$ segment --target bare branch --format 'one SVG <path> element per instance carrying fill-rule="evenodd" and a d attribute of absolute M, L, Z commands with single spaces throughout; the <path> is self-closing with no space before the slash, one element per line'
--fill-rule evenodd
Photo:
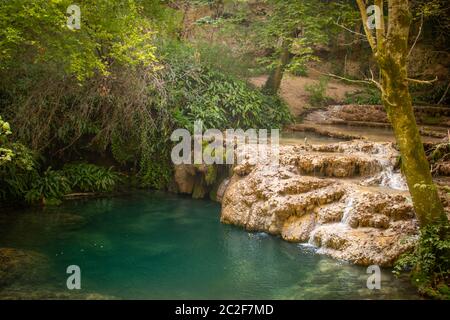
<path fill-rule="evenodd" d="M 421 18 L 421 22 L 419 30 L 414 42 L 407 56 L 408 57 L 410 56 L 413 51 L 414 48 L 417 43 L 418 40 L 422 32 L 423 25 L 424 21 L 424 16 L 422 12 Z"/>
<path fill-rule="evenodd" d="M 406 78 L 407 81 L 414 83 L 421 84 L 425 84 L 430 85 L 437 81 L 438 81 L 438 77 L 436 76 L 434 79 L 430 80 L 422 80 L 416 79 Z"/>
<path fill-rule="evenodd" d="M 449 90 L 450 86 L 450 81 L 443 95 L 437 104 L 439 105 L 440 104 L 443 102 Z M 449 142 L 450 140 L 450 129 L 449 131 Z"/>
<path fill-rule="evenodd" d="M 372 70 L 370 69 L 371 78 L 369 80 L 369 78 L 358 80 L 346 78 L 335 74 L 322 72 L 314 68 L 310 67 L 310 69 L 320 74 L 334 78 L 348 82 L 352 83 L 356 83 L 374 85 L 379 89 L 382 95 L 382 99 L 391 106 L 395 107 L 396 105 L 392 103 L 388 100 L 384 89 L 382 85 L 377 81 L 376 81 Z"/>
<path fill-rule="evenodd" d="M 352 79 L 346 78 L 335 74 L 329 73 L 325 73 L 318 70 L 314 68 L 310 67 L 310 69 L 322 75 L 328 76 L 334 78 L 345 81 L 353 83 L 374 84 L 372 82 L 368 80 L 364 80 Z"/>
<path fill-rule="evenodd" d="M 340 27 L 351 33 L 361 36 L 365 39 L 367 39 L 366 35 L 358 32 L 356 32 L 336 22 L 334 22 L 335 25 Z"/>

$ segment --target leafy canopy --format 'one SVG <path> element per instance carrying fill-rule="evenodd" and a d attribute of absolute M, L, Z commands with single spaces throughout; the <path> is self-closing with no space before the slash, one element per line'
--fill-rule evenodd
<path fill-rule="evenodd" d="M 1 2 L 0 11 L 0 68 L 4 70 L 12 67 L 16 68 L 47 65 L 63 70 L 66 74 L 74 75 L 81 80 L 91 76 L 97 71 L 104 75 L 109 75 L 112 64 L 126 64 L 132 66 L 142 65 L 148 67 L 155 67 L 156 58 L 154 54 L 155 50 L 152 39 L 156 29 L 142 13 L 144 9 L 141 1 L 130 0 L 120 1 L 96 0 L 83 0 L 76 2 L 81 11 L 81 28 L 77 30 L 72 30 L 67 27 L 67 8 L 74 2 L 70 0 L 9 0 Z"/>

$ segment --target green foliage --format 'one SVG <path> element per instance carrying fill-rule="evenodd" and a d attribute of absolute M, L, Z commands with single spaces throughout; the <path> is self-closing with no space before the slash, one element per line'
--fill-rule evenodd
<path fill-rule="evenodd" d="M 288 46 L 292 58 L 290 62 L 286 67 L 288 71 L 295 72 L 302 72 L 308 62 L 314 61 L 318 61 L 318 57 L 314 52 L 314 48 L 319 45 L 327 44 L 329 37 L 335 30 L 333 22 L 346 12 L 344 9 L 345 5 L 339 2 L 326 3 L 321 1 L 313 0 L 300 1 L 296 0 L 272 0 L 268 1 L 271 8 L 266 19 L 262 20 L 259 24 L 257 32 L 258 36 L 258 43 L 262 49 L 270 49 L 271 55 L 260 60 L 263 64 L 268 65 L 270 70 L 278 66 L 283 47 Z"/>
<path fill-rule="evenodd" d="M 310 104 L 314 107 L 324 107 L 329 99 L 326 94 L 326 90 L 328 85 L 329 80 L 327 78 L 323 77 L 317 83 L 313 84 L 309 84 L 305 85 L 305 91 L 309 93 L 309 99 L 308 97 Z"/>
<path fill-rule="evenodd" d="M 444 100 L 440 103 L 443 105 L 447 105 L 449 102 L 449 97 L 446 93 L 448 86 L 448 83 L 435 84 L 432 86 L 424 86 L 420 84 L 410 84 L 410 90 L 414 105 L 430 105 L 436 104 L 440 101 L 443 96 Z"/>
<path fill-rule="evenodd" d="M 418 21 L 424 18 L 425 28 L 429 25 L 433 31 L 433 37 L 425 38 L 424 41 L 431 42 L 434 46 L 439 45 L 448 49 L 448 35 L 450 31 L 450 19 L 448 1 L 444 0 L 411 0 L 411 5 L 414 18 Z"/>
<path fill-rule="evenodd" d="M 208 167 L 207 165 L 207 170 L 205 174 L 205 181 L 207 185 L 208 186 L 209 186 L 213 185 L 216 181 L 218 173 L 215 165 L 209 165 Z"/>
<path fill-rule="evenodd" d="M 168 184 L 172 176 L 172 167 L 170 164 L 170 158 L 165 158 L 164 161 L 159 161 L 155 158 L 151 159 L 144 159 L 141 163 L 141 169 L 138 177 L 140 187 L 158 189 L 164 189 Z"/>
<path fill-rule="evenodd" d="M 195 61 L 188 48 L 174 44 L 168 44 L 167 49 L 167 62 L 170 67 L 169 77 L 170 75 L 169 91 L 174 100 L 175 109 L 173 113 L 179 127 L 187 126 L 191 129 L 195 120 L 202 120 L 206 128 L 226 129 L 231 128 L 277 128 L 291 120 L 288 108 L 279 98 L 265 95 L 244 81 L 228 75 Z"/>
<path fill-rule="evenodd" d="M 32 67 L 34 63 L 38 68 L 44 65 L 51 67 L 56 66 L 61 69 L 67 74 L 73 75 L 82 80 L 92 76 L 97 72 L 108 76 L 112 64 L 125 64 L 134 67 L 138 66 L 153 67 L 156 60 L 154 55 L 155 49 L 151 41 L 152 26 L 142 13 L 144 8 L 135 0 L 121 1 L 98 0 L 90 1 L 77 1 L 81 11 L 81 28 L 77 30 L 70 30 L 67 26 L 67 17 L 66 10 L 73 2 L 69 0 L 38 0 L 34 1 L 16 0 L 3 2 L 0 8 L 0 47 L 0 65 L 4 68 L 11 68 Z"/>
<path fill-rule="evenodd" d="M 120 176 L 110 168 L 106 168 L 94 165 L 94 164 L 81 163 L 79 164 L 68 164 L 64 166 L 62 171 L 64 176 L 66 177 L 72 191 L 91 192 L 109 192 L 114 190 L 120 180 Z"/>
<path fill-rule="evenodd" d="M 200 63 L 210 68 L 225 74 L 237 77 L 238 78 L 246 78 L 263 73 L 263 69 L 257 64 L 252 56 L 237 52 L 235 52 L 227 45 L 213 43 L 202 41 L 198 41 L 193 44 L 194 52 L 198 52 Z"/>
<path fill-rule="evenodd" d="M 2 139 L 13 155 L 11 159 L 0 166 L 0 201 L 13 201 L 20 202 L 25 201 L 31 204 L 56 205 L 60 203 L 63 196 L 73 190 L 85 192 L 105 192 L 112 191 L 120 180 L 118 174 L 109 169 L 90 164 L 73 164 L 64 166 L 63 170 L 59 171 L 52 170 L 50 166 L 44 173 L 40 174 L 36 154 L 21 144 L 19 143 L 7 143 L 6 139 Z M 2 124 L 3 132 L 11 133 L 9 125 Z"/>
<path fill-rule="evenodd" d="M 32 182 L 30 190 L 25 194 L 25 198 L 27 202 L 32 204 L 36 203 L 40 203 L 44 205 L 55 205 L 60 204 L 62 197 L 66 194 L 70 192 L 70 185 L 68 179 L 64 176 L 62 172 L 52 170 L 50 166 L 44 173 L 43 175 Z"/>
<path fill-rule="evenodd" d="M 11 160 L 0 167 L 0 201 L 23 201 L 26 194 L 30 188 L 31 183 L 39 177 L 38 167 L 35 154 L 27 148 L 21 144 L 13 143 L 8 145 L 14 156 Z"/>
<path fill-rule="evenodd" d="M 280 100 L 266 96 L 256 90 L 251 88 L 245 82 L 237 80 L 215 71 L 205 69 L 200 75 L 200 79 L 192 79 L 191 85 L 196 88 L 192 91 L 186 91 L 186 97 L 188 100 L 185 111 L 185 115 L 192 122 L 197 119 L 202 119 L 206 127 L 211 128 L 225 129 L 229 127 L 240 128 L 268 128 L 279 127 L 280 125 L 289 121 L 289 113 L 287 109 Z"/>
<path fill-rule="evenodd" d="M 292 75 L 300 77 L 308 77 L 308 70 L 306 66 L 305 65 L 301 65 L 301 66 L 296 67 L 290 70 Z"/>
<path fill-rule="evenodd" d="M 436 224 L 429 225 L 423 228 L 420 232 L 420 239 L 414 251 L 404 255 L 397 261 L 394 271 L 397 275 L 406 270 L 410 271 L 410 275 L 413 283 L 418 287 L 420 293 L 432 298 L 441 299 L 450 299 L 450 225 L 448 221 L 444 221 Z"/>
<path fill-rule="evenodd" d="M 18 138 L 35 150 L 39 150 L 44 154 L 59 155 L 69 159 L 57 159 L 61 161 L 73 160 L 73 155 L 93 151 L 99 153 L 110 150 L 119 163 L 129 165 L 135 163 L 145 154 L 150 156 L 161 151 L 156 145 L 159 134 L 163 145 L 170 123 L 168 108 L 164 103 L 165 89 L 160 87 L 161 67 L 156 60 L 154 43 L 156 31 L 165 36 L 176 35 L 181 16 L 175 10 L 156 0 L 134 0 L 120 1 L 98 0 L 83 0 L 76 3 L 81 9 L 81 30 L 70 30 L 66 25 L 66 8 L 74 2 L 66 0 L 39 0 L 35 1 L 11 0 L 0 6 L 0 97 L 0 109 L 11 116 Z"/>
<path fill-rule="evenodd" d="M 450 153 L 450 142 L 446 143 L 442 143 L 434 145 L 427 153 L 427 157 L 429 162 L 433 165 L 440 161 L 441 160 L 447 160 L 446 157 L 448 158 L 448 156 Z"/>
<path fill-rule="evenodd" d="M 10 127 L 9 123 L 2 120 L 1 115 L 0 117 L 0 167 L 4 164 L 10 161 L 11 161 L 14 156 L 14 155 L 13 151 L 9 148 L 4 148 L 3 146 L 7 140 L 7 136 L 11 134 Z"/>
<path fill-rule="evenodd" d="M 354 93 L 347 93 L 346 96 L 344 103 L 347 104 L 371 105 L 378 105 L 382 104 L 381 94 L 378 88 L 368 87 L 364 87 L 362 90 Z"/>
<path fill-rule="evenodd" d="M 3 121 L 0 116 L 0 147 L 0 174 L 0 201 L 14 200 L 21 201 L 29 189 L 30 184 L 39 176 L 37 163 L 35 154 L 23 145 L 19 143 L 12 143 L 7 140 L 7 135 L 12 134 L 9 124 Z"/>
<path fill-rule="evenodd" d="M 207 47 L 199 43 L 191 47 L 167 38 L 177 34 L 181 15 L 166 4 L 156 0 L 101 1 L 78 1 L 82 17 L 80 30 L 69 30 L 66 25 L 66 10 L 70 2 L 66 0 L 40 0 L 33 2 L 13 0 L 0 7 L 0 49 L 2 53 L 0 75 L 0 110 L 10 118 L 15 130 L 15 137 L 33 150 L 50 156 L 54 164 L 76 161 L 88 154 L 111 156 L 124 168 L 138 174 L 142 186 L 161 188 L 169 182 L 171 173 L 170 151 L 173 143 L 169 139 L 172 130 L 181 127 L 190 128 L 195 120 L 202 119 L 206 127 L 225 128 L 277 128 L 291 119 L 288 109 L 278 98 L 268 97 L 238 78 L 245 76 L 240 67 L 233 62 L 234 54 L 224 46 Z M 2 150 L 2 158 L 13 158 L 12 154 Z"/>

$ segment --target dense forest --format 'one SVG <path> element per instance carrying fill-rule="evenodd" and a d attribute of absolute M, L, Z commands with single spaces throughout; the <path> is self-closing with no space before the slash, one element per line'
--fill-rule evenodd
<path fill-rule="evenodd" d="M 450 179 L 450 61 L 449 56 L 450 8 L 446 0 L 331 1 L 325 0 L 124 0 L 81 0 L 74 3 L 69 0 L 8 0 L 0 4 L 0 214 L 19 209 L 57 207 L 74 198 L 119 196 L 143 190 L 157 190 L 222 201 L 222 222 L 239 225 L 254 231 L 265 231 L 288 238 L 286 231 L 244 223 L 233 215 L 241 204 L 251 200 L 244 199 L 245 191 L 262 184 L 268 190 L 276 189 L 263 176 L 239 190 L 238 179 L 252 179 L 251 169 L 217 164 L 175 165 L 171 160 L 172 149 L 178 143 L 170 138 L 175 129 L 194 130 L 194 122 L 201 120 L 205 129 L 280 129 L 284 132 L 307 133 L 344 140 L 348 148 L 316 147 L 308 135 L 297 141 L 301 152 L 323 152 L 303 167 L 297 162 L 301 175 L 316 174 L 315 161 L 322 160 L 319 175 L 335 179 L 376 173 L 379 162 L 364 167 L 367 156 L 356 159 L 349 175 L 337 172 L 339 153 L 356 157 L 363 151 L 375 157 L 376 143 L 391 142 L 396 171 L 403 177 L 408 199 L 397 206 L 409 207 L 418 229 L 418 237 L 413 245 L 401 249 L 385 263 L 399 275 L 406 272 L 421 294 L 429 298 L 450 299 Z M 357 139 L 378 128 L 390 133 L 390 140 Z M 389 229 L 381 221 L 366 215 L 356 226 Z M 350 187 L 332 199 L 348 204 L 354 190 Z M 403 219 L 398 208 L 386 215 L 390 226 Z M 299 182 L 281 195 L 298 193 L 305 182 Z M 377 264 L 347 257 L 339 257 L 363 265 Z M 329 186 L 309 180 L 311 190 Z M 316 221 L 319 208 L 305 203 L 304 213 L 314 207 Z M 254 197 L 270 202 L 264 190 Z M 362 141 L 371 141 L 370 146 L 355 146 Z M 381 210 L 392 201 L 388 194 Z M 226 191 L 222 182 L 231 179 Z M 282 149 L 281 160 L 290 151 Z M 318 123 L 317 116 L 329 122 Z M 334 151 L 332 162 L 327 156 Z M 318 243 L 325 245 L 325 236 Z"/>

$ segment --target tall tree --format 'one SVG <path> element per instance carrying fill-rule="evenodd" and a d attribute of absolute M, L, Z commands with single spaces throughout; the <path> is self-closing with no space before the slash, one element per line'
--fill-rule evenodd
<path fill-rule="evenodd" d="M 332 3 L 327 5 L 324 1 L 310 0 L 270 0 L 271 9 L 266 20 L 262 24 L 260 31 L 261 36 L 260 41 L 261 46 L 272 51 L 272 55 L 265 61 L 269 63 L 271 70 L 269 77 L 265 85 L 265 90 L 270 93 L 277 93 L 280 87 L 283 76 L 285 70 L 293 70 L 305 68 L 306 62 L 318 59 L 314 54 L 313 47 L 321 44 L 325 44 L 328 40 L 330 28 L 332 29 L 333 13 L 336 6 Z"/>
<path fill-rule="evenodd" d="M 427 81 L 416 80 L 408 78 L 407 63 L 409 50 L 408 41 L 412 16 L 411 14 L 408 0 L 387 0 L 387 8 L 385 8 L 385 0 L 375 0 L 374 4 L 380 8 L 379 22 L 374 35 L 369 26 L 366 3 L 362 0 L 356 0 L 362 17 L 365 33 L 381 72 L 381 84 L 372 78 L 372 80 L 382 92 L 382 100 L 390 121 L 393 127 L 396 139 L 401 152 L 403 169 L 412 198 L 415 210 L 421 227 L 437 222 L 442 219 L 447 219 L 436 187 L 432 178 L 419 131 L 416 122 L 411 98 L 409 90 L 409 82 L 426 83 Z M 387 9 L 387 20 L 383 13 Z"/>

